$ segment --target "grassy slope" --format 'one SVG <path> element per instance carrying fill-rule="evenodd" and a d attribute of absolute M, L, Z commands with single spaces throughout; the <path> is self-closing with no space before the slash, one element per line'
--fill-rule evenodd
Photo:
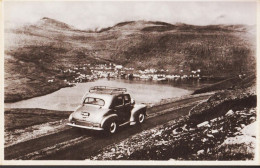
<path fill-rule="evenodd" d="M 193 94 L 197 94 L 209 92 L 213 91 L 229 89 L 240 88 L 245 88 L 249 87 L 253 85 L 255 85 L 256 81 L 256 74 L 253 74 L 246 77 L 241 77 L 237 76 L 224 80 L 200 89 L 195 90 L 193 93 Z"/>
<path fill-rule="evenodd" d="M 5 101 L 14 101 L 48 93 L 64 86 L 63 82 L 58 77 L 53 84 L 47 83 L 47 79 L 53 77 L 58 76 L 60 72 L 56 69 L 62 69 L 87 63 L 98 63 L 113 62 L 142 69 L 148 67 L 163 68 L 168 69 L 172 72 L 177 73 L 182 69 L 187 72 L 201 68 L 203 75 L 224 76 L 230 76 L 245 71 L 250 71 L 254 72 L 254 44 L 250 44 L 254 39 L 248 37 L 245 26 L 225 26 L 221 25 L 213 26 L 195 26 L 182 24 L 176 25 L 160 22 L 150 22 L 140 21 L 124 22 L 98 32 L 84 31 L 77 30 L 70 26 L 61 22 L 48 18 L 44 18 L 35 24 L 16 29 L 9 30 L 5 30 L 6 43 L 5 50 Z"/>
<path fill-rule="evenodd" d="M 65 111 L 63 112 L 50 110 L 40 109 L 5 109 L 5 131 L 11 131 L 17 129 L 23 129 L 27 127 L 44 123 L 55 121 L 63 119 L 68 118 L 71 112 L 69 111 Z"/>

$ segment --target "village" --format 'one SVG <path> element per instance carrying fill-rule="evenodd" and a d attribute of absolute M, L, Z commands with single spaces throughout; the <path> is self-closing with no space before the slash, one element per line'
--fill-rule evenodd
<path fill-rule="evenodd" d="M 167 69 L 155 69 L 153 68 L 141 70 L 136 70 L 135 68 L 129 67 L 123 67 L 125 66 L 109 63 L 111 64 L 99 64 L 93 65 L 89 64 L 85 64 L 82 66 L 74 67 L 63 70 L 59 70 L 61 74 L 57 76 L 57 77 L 62 78 L 65 82 L 69 84 L 76 83 L 82 83 L 96 80 L 102 78 L 106 78 L 108 79 L 113 78 L 126 79 L 133 80 L 131 79 L 141 80 L 162 81 L 175 81 L 193 79 L 201 79 L 201 75 L 200 74 L 201 70 L 200 69 L 194 70 L 190 72 L 185 74 L 182 69 L 178 74 L 170 74 L 169 70 Z M 48 79 L 49 84 L 50 83 L 54 82 L 56 77 L 52 77 L 53 78 Z"/>

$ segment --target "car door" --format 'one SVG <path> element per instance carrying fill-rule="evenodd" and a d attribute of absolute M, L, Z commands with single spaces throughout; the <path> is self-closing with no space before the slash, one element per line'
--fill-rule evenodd
<path fill-rule="evenodd" d="M 129 94 L 125 94 L 124 96 L 123 94 L 124 102 L 124 116 L 126 121 L 130 121 L 131 111 L 133 107 L 131 104 L 131 99 Z"/>
<path fill-rule="evenodd" d="M 113 101 L 113 108 L 117 115 L 118 115 L 119 119 L 119 124 L 124 123 L 126 119 L 125 120 L 124 110 L 125 110 L 124 106 L 124 102 L 123 95 L 118 95 L 120 96 L 116 96 Z"/>

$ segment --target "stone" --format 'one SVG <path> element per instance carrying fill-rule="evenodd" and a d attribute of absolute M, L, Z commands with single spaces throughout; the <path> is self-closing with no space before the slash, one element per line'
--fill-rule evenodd
<path fill-rule="evenodd" d="M 242 134 L 239 132 L 235 132 L 234 135 L 236 136 Z"/>
<path fill-rule="evenodd" d="M 197 154 L 200 155 L 204 153 L 204 150 L 201 150 L 197 151 Z"/>
<path fill-rule="evenodd" d="M 251 116 L 249 120 L 251 121 L 255 121 L 256 119 L 256 117 L 252 116 L 252 118 Z"/>
<path fill-rule="evenodd" d="M 207 134 L 207 137 L 214 138 L 214 135 L 210 134 Z"/>
<path fill-rule="evenodd" d="M 114 152 L 115 152 L 115 148 L 112 148 L 111 151 Z"/>
<path fill-rule="evenodd" d="M 218 120 L 218 118 L 215 118 L 209 121 L 214 122 Z"/>
<path fill-rule="evenodd" d="M 214 134 L 218 133 L 220 131 L 216 130 L 212 130 L 211 133 Z"/>
<path fill-rule="evenodd" d="M 197 125 L 198 128 L 205 126 L 208 126 L 210 124 L 208 123 L 210 122 L 206 121 L 204 122 L 203 122 Z"/>
<path fill-rule="evenodd" d="M 130 155 L 131 154 L 130 150 L 130 146 L 127 150 L 127 154 Z"/>
<path fill-rule="evenodd" d="M 175 128 L 173 131 L 172 129 L 172 134 L 175 135 L 179 133 L 177 132 Z"/>
<path fill-rule="evenodd" d="M 225 115 L 226 116 L 230 116 L 234 114 L 234 111 L 233 110 L 229 110 Z"/>
<path fill-rule="evenodd" d="M 255 113 L 255 107 L 254 109 L 252 109 L 248 112 L 251 113 Z"/>
<path fill-rule="evenodd" d="M 183 131 L 188 131 L 187 128 L 187 124 L 185 124 L 182 128 Z"/>
<path fill-rule="evenodd" d="M 204 138 L 200 141 L 205 142 L 209 139 L 205 138 Z"/>

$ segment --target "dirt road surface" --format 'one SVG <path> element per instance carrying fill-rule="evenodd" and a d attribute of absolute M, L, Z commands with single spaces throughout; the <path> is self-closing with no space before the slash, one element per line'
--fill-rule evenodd
<path fill-rule="evenodd" d="M 119 128 L 117 134 L 110 136 L 106 136 L 102 135 L 98 132 L 88 130 L 84 130 L 76 128 L 72 128 L 66 129 L 56 133 L 33 139 L 6 147 L 4 150 L 5 157 L 4 155 L 5 160 L 15 160 L 19 159 L 26 160 L 81 160 L 88 159 L 89 157 L 98 153 L 98 151 L 107 146 L 121 141 L 144 130 L 150 129 L 158 125 L 161 125 L 169 121 L 188 114 L 190 109 L 201 101 L 205 100 L 211 96 L 209 95 L 202 95 L 200 96 L 192 97 L 180 100 L 166 104 L 148 108 L 147 112 L 148 116 L 144 124 L 140 125 L 130 126 L 127 125 Z"/>

